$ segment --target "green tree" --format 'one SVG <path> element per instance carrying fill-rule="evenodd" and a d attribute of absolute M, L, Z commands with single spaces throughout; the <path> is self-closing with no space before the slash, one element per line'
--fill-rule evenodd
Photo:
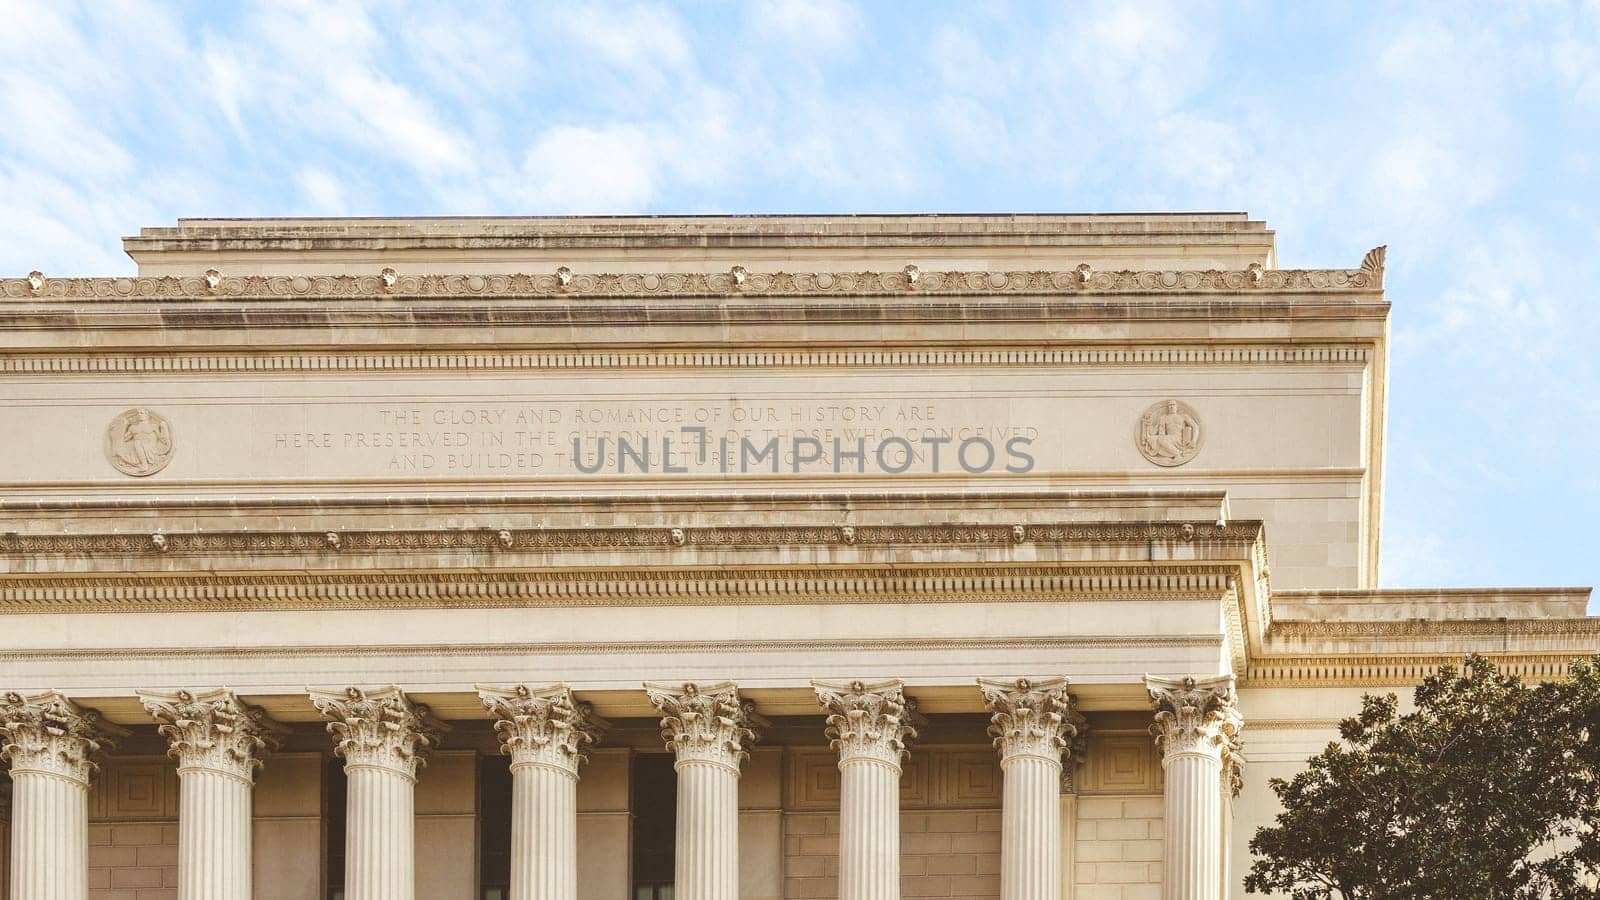
<path fill-rule="evenodd" d="M 1340 723 L 1341 742 L 1332 743 L 1294 778 L 1269 782 L 1284 807 L 1274 825 L 1261 827 L 1249 844 L 1255 858 L 1245 884 L 1251 893 L 1281 892 L 1297 900 L 1591 900 L 1600 897 L 1593 879 L 1600 853 L 1600 657 L 1573 662 L 1566 680 L 1527 686 L 1480 656 L 1471 656 L 1461 669 L 1445 666 L 1415 689 L 1415 712 L 1399 715 L 1396 695 L 1365 696 L 1360 714 Z"/>

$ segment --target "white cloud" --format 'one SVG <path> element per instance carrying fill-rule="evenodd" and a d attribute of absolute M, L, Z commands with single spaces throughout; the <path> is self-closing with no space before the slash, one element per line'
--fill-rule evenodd
<path fill-rule="evenodd" d="M 250 141 L 262 139 L 254 127 L 304 130 L 348 141 L 371 152 L 394 158 L 428 176 L 473 168 L 475 155 L 469 143 L 446 124 L 431 103 L 384 70 L 397 58 L 382 54 L 387 45 L 382 32 L 360 4 L 325 5 L 294 2 L 266 5 L 249 19 L 253 39 L 230 38 L 208 41 L 206 57 L 221 83 L 213 86 L 219 106 L 232 122 L 238 122 L 240 105 L 252 106 Z M 255 122 L 264 113 L 271 113 L 271 122 Z"/>
<path fill-rule="evenodd" d="M 865 23 L 858 7 L 847 0 L 761 0 L 745 4 L 744 12 L 755 33 L 770 42 L 779 42 L 792 52 L 813 56 L 844 53 L 863 44 Z"/>
<path fill-rule="evenodd" d="M 529 150 L 523 162 L 521 194 L 541 213 L 629 213 L 643 211 L 655 196 L 658 167 L 648 137 L 635 127 L 623 126 L 595 129 L 560 125 L 545 132 Z"/>
<path fill-rule="evenodd" d="M 325 170 L 314 167 L 308 167 L 301 170 L 298 179 L 300 185 L 310 203 L 315 214 L 329 216 L 345 215 L 349 209 L 344 185 L 333 175 Z"/>

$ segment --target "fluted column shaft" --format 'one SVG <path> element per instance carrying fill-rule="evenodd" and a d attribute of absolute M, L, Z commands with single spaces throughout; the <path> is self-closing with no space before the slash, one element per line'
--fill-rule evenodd
<path fill-rule="evenodd" d="M 415 900 L 414 779 L 387 767 L 347 764 L 347 805 L 345 863 L 345 900 Z"/>
<path fill-rule="evenodd" d="M 737 767 L 705 760 L 680 758 L 676 764 L 677 786 L 675 865 L 675 896 L 687 900 L 738 900 L 738 787 L 739 771 Z"/>
<path fill-rule="evenodd" d="M 1221 877 L 1224 853 L 1223 796 L 1235 781 L 1234 774 L 1241 762 L 1238 735 L 1240 725 L 1232 677 L 1165 679 L 1146 676 L 1147 687 L 1156 713 L 1152 731 L 1162 752 L 1162 762 L 1165 772 L 1164 801 L 1165 835 L 1163 893 L 1164 900 L 1221 900 Z"/>
<path fill-rule="evenodd" d="M 10 897 L 23 900 L 87 900 L 88 788 L 95 766 L 91 757 L 128 732 L 104 722 L 96 711 L 83 709 L 58 692 L 52 691 L 29 696 L 8 692 L 0 706 L 0 751 L 10 764 L 12 785 L 12 815 Z"/>
<path fill-rule="evenodd" d="M 1061 820 L 1060 799 L 1064 752 L 1081 747 L 1086 724 L 1067 689 L 1066 678 L 1043 679 L 979 679 L 979 685 L 991 713 L 990 735 L 1001 756 L 1003 779 L 1001 886 L 1001 900 L 1053 900 L 1059 896 L 1061 881 Z"/>
<path fill-rule="evenodd" d="M 727 682 L 708 686 L 646 684 L 652 702 L 662 713 L 662 736 L 676 756 L 677 788 L 675 866 L 675 895 L 678 900 L 738 900 L 738 784 L 741 760 L 746 756 L 745 745 L 755 739 L 754 727 L 765 724 L 750 703 L 741 700 L 734 685 Z"/>
<path fill-rule="evenodd" d="M 512 854 L 510 900 L 552 900 L 575 897 L 577 888 L 576 863 L 577 776 L 575 772 L 539 764 L 513 764 Z"/>
<path fill-rule="evenodd" d="M 897 900 L 900 896 L 900 820 L 899 785 L 907 740 L 915 736 L 914 721 L 918 720 L 914 702 L 904 697 L 902 681 L 894 680 L 874 683 L 813 681 L 820 705 L 828 712 L 826 733 L 838 754 L 841 777 L 839 872 L 839 900 Z"/>
<path fill-rule="evenodd" d="M 575 701 L 567 685 L 560 684 L 538 689 L 520 685 L 512 688 L 477 686 L 484 707 L 497 716 L 496 728 L 502 739 L 502 752 L 512 755 L 512 835 L 510 900 L 570 900 L 577 895 L 576 829 L 578 775 L 586 747 L 598 739 L 606 724 L 595 716 L 589 704 Z"/>
<path fill-rule="evenodd" d="M 33 900 L 87 900 L 87 782 L 51 773 L 14 767 L 12 771 L 13 789 L 13 813 L 11 897 Z"/>
<path fill-rule="evenodd" d="M 346 759 L 347 791 L 346 840 L 344 896 L 348 900 L 415 900 L 414 794 L 417 770 L 426 752 L 436 744 L 443 725 L 433 720 L 426 706 L 413 703 L 395 686 L 368 691 L 352 687 L 341 693 L 311 690 L 311 701 L 329 721 L 328 729 L 336 737 L 336 751 Z"/>
<path fill-rule="evenodd" d="M 1003 759 L 1002 861 L 1002 900 L 1045 900 L 1059 893 L 1061 881 L 1061 828 L 1060 799 L 1062 768 L 1059 763 L 1036 756 L 1016 755 Z"/>
<path fill-rule="evenodd" d="M 266 717 L 263 709 L 246 705 L 225 688 L 207 691 L 137 692 L 148 712 L 160 723 L 158 731 L 169 739 L 170 754 L 177 759 L 180 782 L 178 900 L 252 900 L 252 810 L 253 778 L 267 748 L 276 746 L 284 729 Z"/>
<path fill-rule="evenodd" d="M 252 893 L 251 860 L 252 783 L 235 776 L 202 768 L 180 768 L 179 851 L 179 900 L 250 900 Z"/>
<path fill-rule="evenodd" d="M 855 756 L 840 761 L 841 780 L 839 900 L 897 900 L 900 896 L 900 766 Z"/>
<path fill-rule="evenodd" d="M 1165 815 L 1165 897 L 1169 900 L 1219 900 L 1222 844 L 1221 799 L 1220 785 L 1222 766 L 1220 756 L 1195 753 L 1169 755 L 1165 761 L 1164 811 Z"/>

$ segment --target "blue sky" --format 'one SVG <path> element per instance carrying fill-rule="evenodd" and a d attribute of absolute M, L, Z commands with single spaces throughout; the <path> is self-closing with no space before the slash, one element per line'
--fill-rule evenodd
<path fill-rule="evenodd" d="M 1246 210 L 1278 231 L 1281 266 L 1354 266 L 1370 246 L 1388 243 L 1393 336 L 1383 579 L 1388 586 L 1600 583 L 1600 76 L 1600 3 L 1410 4 L 1197 3 L 854 3 L 838 0 L 590 4 L 85 3 L 0 1 L 0 273 L 105 274 L 131 272 L 119 236 L 182 216 L 752 212 Z"/>

